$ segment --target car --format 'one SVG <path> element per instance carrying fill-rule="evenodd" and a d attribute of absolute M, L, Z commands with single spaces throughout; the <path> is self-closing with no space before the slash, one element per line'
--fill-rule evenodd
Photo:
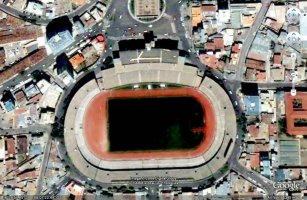
<path fill-rule="evenodd" d="M 128 27 L 127 30 L 130 31 L 132 30 L 132 27 Z"/>

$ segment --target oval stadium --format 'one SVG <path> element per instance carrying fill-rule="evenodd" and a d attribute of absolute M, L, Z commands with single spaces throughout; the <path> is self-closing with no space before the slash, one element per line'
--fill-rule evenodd
<path fill-rule="evenodd" d="M 233 149 L 237 131 L 235 113 L 231 102 L 226 92 L 213 80 L 194 67 L 180 63 L 133 63 L 131 64 L 118 64 L 113 68 L 104 70 L 98 73 L 94 79 L 87 82 L 73 96 L 68 107 L 65 119 L 65 143 L 69 157 L 76 168 L 84 175 L 99 182 L 117 184 L 129 183 L 137 178 L 148 177 L 176 177 L 176 181 L 184 183 L 206 179 L 223 168 L 230 156 Z"/>

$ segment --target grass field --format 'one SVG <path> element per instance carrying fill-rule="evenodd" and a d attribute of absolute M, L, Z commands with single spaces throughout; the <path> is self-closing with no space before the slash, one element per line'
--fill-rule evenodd
<path fill-rule="evenodd" d="M 122 151 L 133 151 L 156 150 L 168 150 L 191 149 L 195 148 L 204 139 L 204 135 L 202 127 L 204 126 L 203 112 L 204 112 L 200 104 L 193 97 L 165 97 L 161 98 L 133 98 L 123 99 L 119 98 L 115 99 L 109 99 L 108 104 L 108 125 L 109 151 L 113 152 Z"/>

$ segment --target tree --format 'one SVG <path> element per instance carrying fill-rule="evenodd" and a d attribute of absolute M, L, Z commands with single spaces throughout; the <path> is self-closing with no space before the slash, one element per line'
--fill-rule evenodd
<path fill-rule="evenodd" d="M 188 21 L 192 18 L 188 15 L 184 17 L 184 20 Z"/>
<path fill-rule="evenodd" d="M 284 116 L 282 119 L 281 117 L 278 121 L 278 130 L 280 134 L 286 134 L 287 132 L 287 126 L 286 119 Z"/>

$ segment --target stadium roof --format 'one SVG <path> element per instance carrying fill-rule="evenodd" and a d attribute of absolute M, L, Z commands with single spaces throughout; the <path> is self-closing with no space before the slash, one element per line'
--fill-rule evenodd
<path fill-rule="evenodd" d="M 145 63 L 143 62 L 150 63 L 174 63 L 172 64 L 178 63 L 179 51 L 177 50 L 157 49 L 153 49 L 149 50 L 149 51 L 145 49 L 146 50 L 126 51 L 121 51 L 119 52 L 122 65 L 134 64 L 139 63 Z"/>

